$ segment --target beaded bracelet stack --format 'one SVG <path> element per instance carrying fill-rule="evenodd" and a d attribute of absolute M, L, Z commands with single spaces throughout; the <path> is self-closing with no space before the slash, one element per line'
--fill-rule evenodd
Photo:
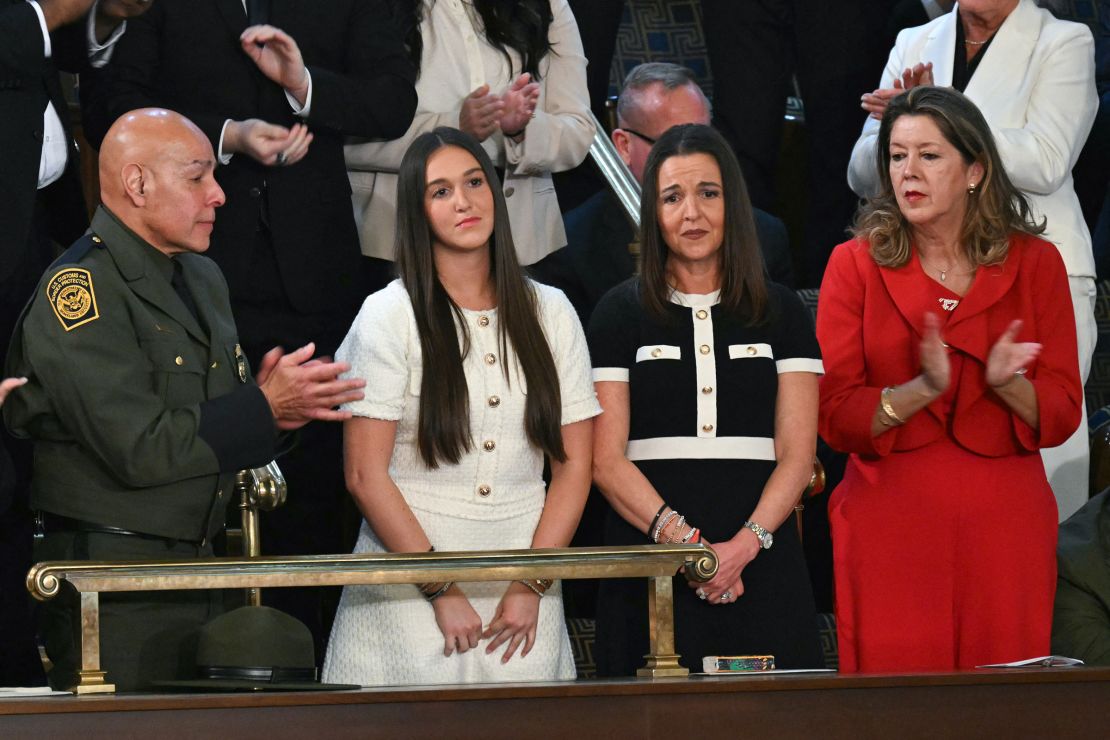
<path fill-rule="evenodd" d="M 687 524 L 685 517 L 670 509 L 667 504 L 663 504 L 653 519 L 649 529 L 652 541 L 657 544 L 661 544 L 661 538 L 672 519 L 675 523 L 666 539 L 666 544 L 685 544 L 696 543 L 700 541 L 700 530 L 692 525 L 680 539 L 678 535 Z"/>
<path fill-rule="evenodd" d="M 436 584 L 435 582 L 430 583 L 418 584 L 417 587 L 421 593 L 427 600 L 430 603 L 442 596 L 450 589 L 454 582 L 449 581 Z M 434 546 L 430 546 L 428 552 L 435 552 Z"/>

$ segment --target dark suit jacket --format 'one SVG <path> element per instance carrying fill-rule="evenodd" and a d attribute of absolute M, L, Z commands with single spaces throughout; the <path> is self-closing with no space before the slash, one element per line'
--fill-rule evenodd
<path fill-rule="evenodd" d="M 608 290 L 632 276 L 635 270 L 635 258 L 629 253 L 628 246 L 635 238 L 635 233 L 615 196 L 606 188 L 563 216 L 569 244 L 538 264 L 532 272 L 536 280 L 561 288 L 571 301 L 585 326 L 597 302 Z M 793 287 L 793 272 L 787 232 L 781 220 L 759 209 L 754 209 L 757 232 L 770 280 Z"/>
<path fill-rule="evenodd" d="M 62 244 L 69 244 L 88 226 L 79 178 L 79 162 L 69 127 L 68 110 L 58 77 L 58 70 L 77 72 L 86 67 L 85 22 L 75 23 L 52 34 L 52 59 L 45 59 L 41 29 L 34 9 L 24 0 L 0 0 L 0 102 L 0 153 L 4 160 L 0 188 L 0 285 L 20 265 L 31 236 L 43 137 L 43 115 L 48 102 L 53 102 L 66 131 L 70 153 L 66 171 L 61 179 L 47 188 L 42 195 L 48 198 L 52 238 Z"/>
<path fill-rule="evenodd" d="M 1060 526 L 1057 550 L 1058 580 L 1052 631 L 1052 653 L 1079 658 L 1092 665 L 1110 665 L 1110 489 L 1096 496 Z"/>
<path fill-rule="evenodd" d="M 888 40 L 884 48 L 893 48 L 898 34 L 901 30 L 926 24 L 930 21 L 929 16 L 919 0 L 902 0 L 894 5 L 890 12 L 885 32 Z"/>
<path fill-rule="evenodd" d="M 268 219 L 284 288 L 295 309 L 306 313 L 355 307 L 361 298 L 360 253 L 342 150 L 344 135 L 389 139 L 401 136 L 410 124 L 416 107 L 415 74 L 384 0 L 272 0 L 270 23 L 293 36 L 311 73 L 313 90 L 308 124 L 315 137 L 305 158 L 291 167 L 267 167 L 240 153 L 228 165 L 219 167 L 216 176 L 228 199 L 220 210 L 207 256 L 217 261 L 228 281 L 233 301 L 253 289 L 250 267 L 251 247 L 262 210 L 268 201 Z M 97 147 L 113 121 L 128 110 L 152 105 L 170 108 L 187 116 L 205 131 L 216 150 L 224 121 L 257 118 L 288 127 L 298 122 L 283 90 L 260 73 L 238 43 L 247 21 L 240 0 L 158 0 L 145 15 L 131 20 L 109 64 L 85 84 L 84 101 L 88 138 Z"/>

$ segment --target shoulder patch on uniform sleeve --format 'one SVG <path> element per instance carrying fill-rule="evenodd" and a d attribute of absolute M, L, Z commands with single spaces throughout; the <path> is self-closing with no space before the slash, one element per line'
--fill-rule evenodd
<path fill-rule="evenodd" d="M 67 332 L 99 318 L 91 274 L 86 268 L 68 267 L 55 273 L 46 285 L 46 296 L 55 314 L 62 326 Z"/>

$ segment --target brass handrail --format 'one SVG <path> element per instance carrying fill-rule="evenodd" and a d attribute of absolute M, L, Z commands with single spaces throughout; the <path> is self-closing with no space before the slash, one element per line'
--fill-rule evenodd
<path fill-rule="evenodd" d="M 703 544 L 458 552 L 384 553 L 160 561 L 93 562 L 85 561 L 47 561 L 33 565 L 26 578 L 27 589 L 41 602 L 57 595 L 64 579 L 81 595 L 81 664 L 75 694 L 114 692 L 99 665 L 99 593 L 108 592 L 273 587 L 405 584 L 447 581 L 471 582 L 516 580 L 523 578 L 579 579 L 649 577 L 650 651 L 646 666 L 637 672 L 641 677 L 687 676 L 674 651 L 672 577 L 681 567 L 692 580 L 707 581 L 717 572 L 717 555 Z"/>
<path fill-rule="evenodd" d="M 627 217 L 638 232 L 640 227 L 640 214 L 641 186 L 619 155 L 602 125 L 591 111 L 591 117 L 595 126 L 595 133 L 589 151 L 590 155 L 621 205 Z"/>

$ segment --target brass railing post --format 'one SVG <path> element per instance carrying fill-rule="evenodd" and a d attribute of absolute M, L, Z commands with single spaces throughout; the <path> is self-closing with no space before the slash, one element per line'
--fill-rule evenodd
<path fill-rule="evenodd" d="M 250 470 L 240 470 L 236 477 L 236 488 L 239 492 L 239 506 L 241 513 L 241 523 L 243 555 L 249 558 L 254 558 L 260 556 L 260 542 L 257 506 L 251 501 L 251 493 L 253 482 Z M 261 589 L 257 587 L 248 587 L 246 591 L 246 600 L 248 606 L 261 606 Z"/>
<path fill-rule="evenodd" d="M 657 576 L 650 579 L 648 596 L 650 651 L 645 657 L 646 666 L 637 670 L 637 675 L 643 677 L 678 677 L 687 676 L 690 671 L 680 665 L 675 650 L 674 637 L 673 589 L 672 576 Z"/>
<path fill-rule="evenodd" d="M 106 682 L 106 673 L 100 669 L 99 593 L 95 592 L 80 592 L 80 641 L 81 663 L 76 685 L 71 690 L 77 694 L 111 693 L 115 692 L 115 686 Z"/>
<path fill-rule="evenodd" d="M 284 504 L 287 494 L 286 482 L 276 462 L 272 461 L 265 467 L 241 470 L 237 473 L 235 485 L 240 494 L 240 502 L 243 555 L 248 558 L 258 558 L 261 554 L 261 549 L 259 525 L 259 510 L 271 511 Z M 253 586 L 246 589 L 246 601 L 249 606 L 261 606 L 261 589 Z"/>

